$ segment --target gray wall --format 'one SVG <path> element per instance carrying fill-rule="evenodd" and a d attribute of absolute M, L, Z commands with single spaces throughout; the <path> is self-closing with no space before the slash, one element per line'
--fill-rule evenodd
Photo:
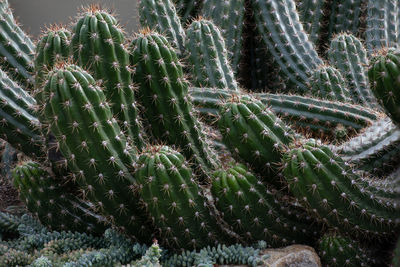
<path fill-rule="evenodd" d="M 132 33 L 138 29 L 138 0 L 113 0 L 115 1 L 105 0 L 9 0 L 10 6 L 14 10 L 14 14 L 22 24 L 24 30 L 35 37 L 39 35 L 44 26 L 54 23 L 70 24 L 74 19 L 77 14 L 80 7 L 93 3 L 100 3 L 103 7 L 107 7 L 116 13 L 117 17 L 128 33 Z"/>

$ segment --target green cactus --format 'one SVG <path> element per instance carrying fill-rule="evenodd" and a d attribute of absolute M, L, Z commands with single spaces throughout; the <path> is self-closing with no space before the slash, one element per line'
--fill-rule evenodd
<path fill-rule="evenodd" d="M 338 235 L 339 234 L 332 234 L 328 233 L 323 236 L 319 241 L 318 248 L 322 263 L 325 266 L 370 266 L 372 263 L 371 255 L 367 250 L 363 249 L 359 243 L 350 238 Z"/>
<path fill-rule="evenodd" d="M 90 211 L 90 206 L 71 193 L 71 189 L 64 185 L 52 177 L 45 169 L 41 168 L 39 164 L 34 162 L 26 162 L 16 167 L 13 171 L 13 182 L 15 186 L 19 190 L 21 199 L 27 206 L 29 211 L 37 216 L 41 222 L 43 224 L 54 230 L 86 231 L 93 233 L 100 233 L 104 231 L 106 222 L 101 216 L 96 215 Z"/>
<path fill-rule="evenodd" d="M 278 68 L 287 90 L 293 93 L 303 93 L 308 91 L 308 85 L 309 79 L 313 70 L 323 63 L 319 57 L 312 42 L 310 42 L 307 34 L 304 30 L 299 18 L 294 0 L 270 0 L 272 1 L 252 0 L 252 6 L 258 30 L 262 38 L 274 60 L 275 64 Z"/>
<path fill-rule="evenodd" d="M 400 5 L 398 1 L 388 0 L 375 1 L 373 0 L 368 0 L 367 3 L 366 30 L 366 44 L 368 51 L 370 55 L 382 48 L 386 48 L 390 47 L 397 46 L 400 39 L 400 31 L 399 27 L 400 19 Z"/>
<path fill-rule="evenodd" d="M 43 92 L 42 88 L 46 80 L 46 75 L 54 66 L 57 62 L 65 60 L 69 57 L 70 51 L 71 34 L 69 30 L 61 26 L 53 25 L 46 30 L 41 37 L 36 47 L 35 59 L 34 60 L 35 82 L 35 99 L 40 107 L 43 107 L 45 101 L 47 96 L 43 96 L 41 93 Z M 40 112 L 37 114 L 40 116 Z"/>
<path fill-rule="evenodd" d="M 392 266 L 395 267 L 399 267 L 400 265 L 400 238 L 399 238 L 394 249 L 393 253 L 392 262 Z"/>
<path fill-rule="evenodd" d="M 189 61 L 191 64 L 191 73 L 194 86 L 203 86 L 221 88 L 227 88 L 236 91 L 238 90 L 238 85 L 236 81 L 230 64 L 228 58 L 228 54 L 225 42 L 219 29 L 211 21 L 201 18 L 200 19 L 194 20 L 187 29 L 187 37 L 186 48 L 189 55 Z"/>
<path fill-rule="evenodd" d="M 328 0 L 304 0 L 302 1 L 298 1 L 298 9 L 300 17 L 300 21 L 303 23 L 304 29 L 309 35 L 309 40 L 318 46 L 322 31 L 323 26 L 324 10 L 326 4 L 327 4 Z"/>
<path fill-rule="evenodd" d="M 225 41 L 225 45 L 228 51 L 228 57 L 232 67 L 234 74 L 237 74 L 240 66 L 240 62 L 242 54 L 242 50 L 243 38 L 242 34 L 245 26 L 244 22 L 245 10 L 245 0 L 205 0 L 203 5 L 202 14 L 203 18 L 210 19 L 219 28 Z"/>
<path fill-rule="evenodd" d="M 168 247 L 177 249 L 181 247 L 200 248 L 209 245 L 213 245 L 217 240 L 218 229 L 216 225 L 216 219 L 210 216 L 210 210 L 207 206 L 207 200 L 202 194 L 201 190 L 191 169 L 185 161 L 185 158 L 179 153 L 166 146 L 153 146 L 146 149 L 138 158 L 135 177 L 138 183 L 140 198 L 147 210 L 153 224 L 160 234 L 162 243 Z"/>
<path fill-rule="evenodd" d="M 35 46 L 28 35 L 23 31 L 15 19 L 9 6 L 8 0 L 3 0 L 0 4 L 0 25 L 1 29 L 0 34 L 0 65 L 4 71 L 13 76 L 17 82 L 24 86 L 29 86 L 33 84 L 33 79 L 31 74 L 33 70 L 33 62 L 34 48 Z"/>
<path fill-rule="evenodd" d="M 139 10 L 140 8 L 140 21 L 142 27 L 149 27 L 149 28 L 165 35 L 172 46 L 177 49 L 177 54 L 182 57 L 185 53 L 185 32 L 181 24 L 180 18 L 179 18 L 172 0 L 141 0 Z"/>
<path fill-rule="evenodd" d="M 197 16 L 203 3 L 203 0 L 174 0 L 176 7 L 181 18 L 182 23 L 186 23 L 191 19 Z"/>
<path fill-rule="evenodd" d="M 73 173 L 73 177 L 79 185 L 85 197 L 90 201 L 97 211 L 105 216 L 108 220 L 139 239 L 146 240 L 150 237 L 146 233 L 145 224 L 141 217 L 143 213 L 139 207 L 134 194 L 135 180 L 131 172 L 135 157 L 135 148 L 130 146 L 113 116 L 110 106 L 103 92 L 91 75 L 84 71 L 80 67 L 65 63 L 58 66 L 49 73 L 48 81 L 44 89 L 48 95 L 53 95 L 46 104 L 45 113 L 46 118 L 49 123 L 49 129 L 56 137 L 57 145 L 68 163 L 68 167 Z"/>
<path fill-rule="evenodd" d="M 400 102 L 400 98 L 398 92 L 398 87 L 400 83 L 400 75 L 399 71 L 400 67 L 400 54 L 398 50 L 390 49 L 382 49 L 379 54 L 372 58 L 369 66 L 368 75 L 370 82 L 372 91 L 388 115 L 393 121 L 395 124 L 400 125 L 400 114 L 399 110 Z"/>
<path fill-rule="evenodd" d="M 282 208 L 281 204 L 276 197 L 267 187 L 242 165 L 238 164 L 224 170 L 216 171 L 213 175 L 213 179 L 211 191 L 216 200 L 216 206 L 223 213 L 223 218 L 242 238 L 248 242 L 253 243 L 258 240 L 264 240 L 271 246 L 275 246 L 292 244 L 304 242 L 309 242 L 312 235 L 310 228 L 310 224 L 305 224 L 299 221 L 292 220 L 290 217 L 281 212 Z"/>
<path fill-rule="evenodd" d="M 317 218 L 322 222 L 343 232 L 348 232 L 353 235 L 360 236 L 368 234 L 370 238 L 394 234 L 399 227 L 399 207 L 391 202 L 387 203 L 381 200 L 372 193 L 365 190 L 359 176 L 353 172 L 351 168 L 339 157 L 331 152 L 329 148 L 322 145 L 318 145 L 313 139 L 307 142 L 290 150 L 285 154 L 283 162 L 284 169 L 283 173 L 291 192 L 308 210 L 310 215 Z"/>
<path fill-rule="evenodd" d="M 376 100 L 370 90 L 367 73 L 368 60 L 366 51 L 361 41 L 352 35 L 344 33 L 341 33 L 332 40 L 328 52 L 329 62 L 342 73 L 346 79 L 349 85 L 349 89 L 353 102 L 361 104 L 371 108 L 376 108 L 377 106 Z"/>
<path fill-rule="evenodd" d="M 34 111 L 36 103 L 35 99 L 32 97 L 16 83 L 10 79 L 8 75 L 0 69 L 0 121 L 2 126 L 0 129 L 0 136 L 15 148 L 25 153 L 26 155 L 34 157 L 41 157 L 45 155 L 41 149 L 43 142 L 40 130 L 41 124 L 38 119 L 34 114 Z"/>
<path fill-rule="evenodd" d="M 359 36 L 362 25 L 364 3 L 363 0 L 331 0 L 328 10 L 324 12 L 327 13 L 329 9 L 329 17 L 328 34 L 326 37 L 327 41 L 337 34 L 345 32 L 358 36 Z"/>
<path fill-rule="evenodd" d="M 229 147 L 231 151 L 239 155 L 241 159 L 245 161 L 261 173 L 276 171 L 276 166 L 281 160 L 282 153 L 286 146 L 295 141 L 294 134 L 292 130 L 287 126 L 265 105 L 261 102 L 247 97 L 240 98 L 236 97 L 224 104 L 220 109 L 220 117 L 218 121 L 218 127 L 222 134 L 224 143 Z M 275 179 L 268 177 L 273 183 Z"/>
<path fill-rule="evenodd" d="M 112 104 L 111 109 L 117 120 L 121 129 L 125 132 L 127 136 L 139 150 L 143 147 L 143 142 L 140 130 L 140 122 L 137 112 L 137 107 L 134 96 L 134 88 L 132 77 L 133 68 L 129 64 L 129 53 L 126 46 L 124 33 L 116 19 L 106 11 L 101 9 L 97 6 L 90 6 L 81 15 L 74 27 L 71 48 L 74 61 L 78 62 L 79 66 L 89 69 L 94 74 L 94 78 L 103 83 L 105 96 Z"/>
<path fill-rule="evenodd" d="M 332 150 L 340 154 L 344 160 L 356 165 L 356 169 L 379 175 L 392 171 L 396 165 L 399 153 L 400 145 L 400 131 L 397 126 L 393 124 L 389 118 L 386 117 L 376 121 L 369 127 L 364 130 L 363 133 L 337 146 L 332 146 Z"/>
<path fill-rule="evenodd" d="M 178 146 L 186 157 L 197 164 L 197 170 L 201 173 L 203 177 L 207 177 L 213 169 L 218 168 L 219 164 L 214 153 L 210 148 L 205 137 L 201 124 L 196 117 L 188 95 L 188 84 L 184 77 L 181 65 L 174 50 L 168 43 L 165 37 L 157 33 L 144 31 L 140 34 L 138 34 L 132 43 L 133 54 L 132 61 L 136 68 L 134 79 L 140 84 L 138 92 L 140 102 L 144 109 L 144 115 L 148 122 L 149 129 L 154 138 L 167 144 Z"/>
<path fill-rule="evenodd" d="M 310 81 L 312 95 L 313 95 L 319 98 L 341 101 L 342 102 L 351 102 L 350 98 L 350 94 L 347 87 L 347 84 L 340 72 L 336 69 L 330 66 L 322 65 L 315 70 Z"/>
<path fill-rule="evenodd" d="M 322 100 L 304 96 L 279 94 L 261 93 L 253 93 L 252 96 L 258 99 L 264 104 L 269 106 L 284 121 L 295 126 L 299 129 L 306 129 L 317 134 L 332 135 L 337 127 L 341 125 L 346 128 L 347 132 L 353 134 L 371 125 L 373 121 L 378 120 L 380 114 L 375 111 L 362 106 L 349 104 L 335 101 Z M 199 88 L 193 87 L 189 90 L 193 103 L 202 116 L 214 119 L 219 113 L 220 106 L 224 104 L 224 101 L 229 100 L 235 93 L 231 91 L 211 88 Z"/>

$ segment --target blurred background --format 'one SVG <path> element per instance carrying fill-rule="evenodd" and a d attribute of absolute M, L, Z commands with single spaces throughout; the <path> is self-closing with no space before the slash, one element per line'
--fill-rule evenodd
<path fill-rule="evenodd" d="M 116 13 L 119 20 L 129 34 L 137 30 L 139 26 L 138 7 L 138 0 L 116 0 L 112 1 L 100 0 L 9 0 L 10 6 L 14 11 L 14 15 L 23 26 L 23 29 L 26 31 L 36 39 L 45 25 L 56 23 L 70 24 L 76 16 L 80 7 L 90 5 L 88 4 L 100 3 L 104 7 L 108 8 Z"/>

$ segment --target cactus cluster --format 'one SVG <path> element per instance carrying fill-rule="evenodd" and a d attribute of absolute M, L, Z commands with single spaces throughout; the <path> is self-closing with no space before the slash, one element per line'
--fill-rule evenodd
<path fill-rule="evenodd" d="M 0 266 L 108 266 L 126 264 L 130 266 L 206 266 L 230 263 L 256 265 L 261 263 L 258 249 L 250 246 L 258 242 L 273 247 L 300 243 L 313 246 L 318 250 L 324 265 L 366 265 L 391 260 L 374 258 L 378 248 L 393 244 L 400 227 L 399 174 L 400 136 L 400 99 L 398 91 L 400 76 L 400 53 L 397 49 L 399 5 L 391 0 L 300 1 L 290 0 L 180 1 L 140 0 L 141 30 L 129 38 L 115 16 L 96 5 L 84 8 L 70 28 L 58 25 L 48 26 L 35 44 L 13 18 L 7 0 L 0 0 L 0 137 L 28 157 L 13 169 L 13 182 L 27 208 L 44 226 L 40 225 L 30 217 L 18 217 L 0 213 L 0 234 L 6 238 L 0 242 Z"/>

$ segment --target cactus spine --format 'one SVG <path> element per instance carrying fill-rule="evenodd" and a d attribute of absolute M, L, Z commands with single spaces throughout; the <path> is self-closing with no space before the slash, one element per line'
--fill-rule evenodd
<path fill-rule="evenodd" d="M 221 88 L 226 88 L 237 91 L 238 90 L 238 86 L 228 59 L 228 54 L 225 42 L 220 31 L 211 21 L 200 18 L 200 19 L 193 21 L 187 30 L 187 41 L 186 45 L 189 55 L 189 60 L 192 66 L 192 71 L 191 69 L 193 83 L 197 86 L 203 86 Z"/>
<path fill-rule="evenodd" d="M 124 34 L 116 19 L 105 11 L 100 9 L 96 6 L 90 6 L 81 16 L 74 28 L 71 46 L 74 60 L 82 67 L 87 68 L 93 72 L 95 79 L 103 83 L 104 88 L 104 92 L 108 100 L 112 103 L 111 107 L 112 111 L 116 116 L 121 129 L 125 132 L 127 137 L 141 150 L 143 142 L 140 132 L 140 122 L 137 113 L 137 108 L 134 96 L 134 86 L 132 80 L 132 69 L 129 62 L 129 53 L 126 46 Z"/>
<path fill-rule="evenodd" d="M 218 167 L 218 163 L 213 151 L 209 147 L 200 123 L 196 117 L 188 93 L 188 84 L 184 78 L 182 68 L 176 54 L 165 38 L 157 33 L 144 31 L 134 39 L 132 45 L 133 50 L 132 63 L 136 65 L 135 80 L 141 84 L 138 93 L 141 104 L 145 107 L 144 113 L 150 127 L 150 131 L 154 138 L 172 145 L 177 145 L 182 149 L 183 153 L 188 159 L 192 159 L 197 164 L 199 172 L 205 177 L 209 175 L 210 171 Z"/>
<path fill-rule="evenodd" d="M 322 24 L 324 16 L 324 8 L 326 4 L 327 0 L 305 0 L 301 1 L 298 1 L 298 8 L 301 22 L 303 23 L 304 29 L 309 35 L 309 39 L 317 46 L 318 45 L 322 29 Z"/>

